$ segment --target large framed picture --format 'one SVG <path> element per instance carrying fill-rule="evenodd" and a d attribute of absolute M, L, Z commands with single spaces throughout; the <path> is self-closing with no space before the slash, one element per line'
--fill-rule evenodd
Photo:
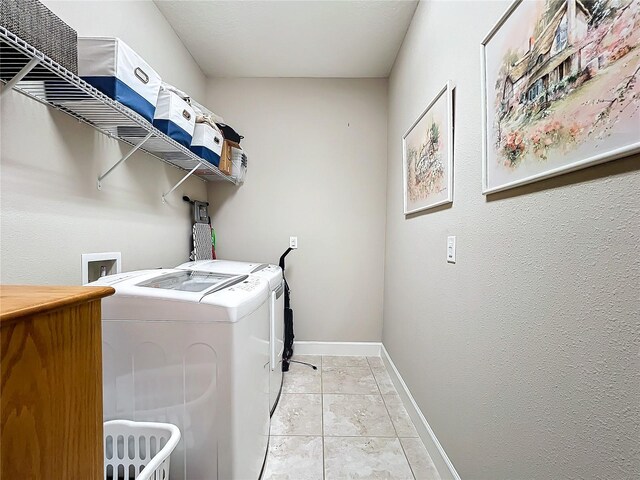
<path fill-rule="evenodd" d="M 452 202 L 453 194 L 453 84 L 449 80 L 425 110 L 403 136 L 403 171 L 404 193 L 404 211 L 406 215 Z"/>
<path fill-rule="evenodd" d="M 488 194 L 631 154 L 640 150 L 640 0 L 516 0 L 482 43 L 483 144 L 483 193 Z"/>

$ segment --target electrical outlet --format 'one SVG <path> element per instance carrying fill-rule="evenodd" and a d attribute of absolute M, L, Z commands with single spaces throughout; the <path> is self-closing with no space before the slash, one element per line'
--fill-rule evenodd
<path fill-rule="evenodd" d="M 290 239 L 290 248 L 295 249 L 299 248 L 298 247 L 298 240 L 296 236 L 291 236 Z"/>
<path fill-rule="evenodd" d="M 447 239 L 447 262 L 451 263 L 455 263 L 456 261 L 456 237 L 454 236 L 448 236 Z"/>

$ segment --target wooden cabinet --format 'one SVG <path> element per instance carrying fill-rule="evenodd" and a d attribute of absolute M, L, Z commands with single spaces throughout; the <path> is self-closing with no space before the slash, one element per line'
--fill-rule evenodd
<path fill-rule="evenodd" d="M 101 298 L 115 293 L 111 287 L 64 287 L 0 286 L 0 352 L 1 374 L 0 407 L 1 424 L 0 441 L 0 479 L 38 480 L 58 478 L 98 480 L 103 478 L 101 327 Z"/>

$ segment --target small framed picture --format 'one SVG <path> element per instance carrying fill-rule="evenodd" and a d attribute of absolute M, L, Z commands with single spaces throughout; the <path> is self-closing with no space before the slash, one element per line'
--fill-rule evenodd
<path fill-rule="evenodd" d="M 453 83 L 449 80 L 410 128 L 403 137 L 403 171 L 404 193 L 404 214 L 406 215 L 453 202 Z"/>
<path fill-rule="evenodd" d="M 640 30 L 637 25 L 640 14 L 640 0 L 558 1 L 532 0 L 528 1 L 516 0 L 510 7 L 481 44 L 483 131 L 483 193 L 488 194 L 629 155 L 640 150 Z"/>

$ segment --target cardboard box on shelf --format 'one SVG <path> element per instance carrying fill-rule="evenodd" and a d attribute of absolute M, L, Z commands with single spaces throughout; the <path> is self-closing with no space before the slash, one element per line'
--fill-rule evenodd
<path fill-rule="evenodd" d="M 222 153 L 220 160 L 219 166 L 219 170 L 223 173 L 227 175 L 231 175 L 232 171 L 232 148 L 241 148 L 239 144 L 225 139 L 223 144 Z"/>

